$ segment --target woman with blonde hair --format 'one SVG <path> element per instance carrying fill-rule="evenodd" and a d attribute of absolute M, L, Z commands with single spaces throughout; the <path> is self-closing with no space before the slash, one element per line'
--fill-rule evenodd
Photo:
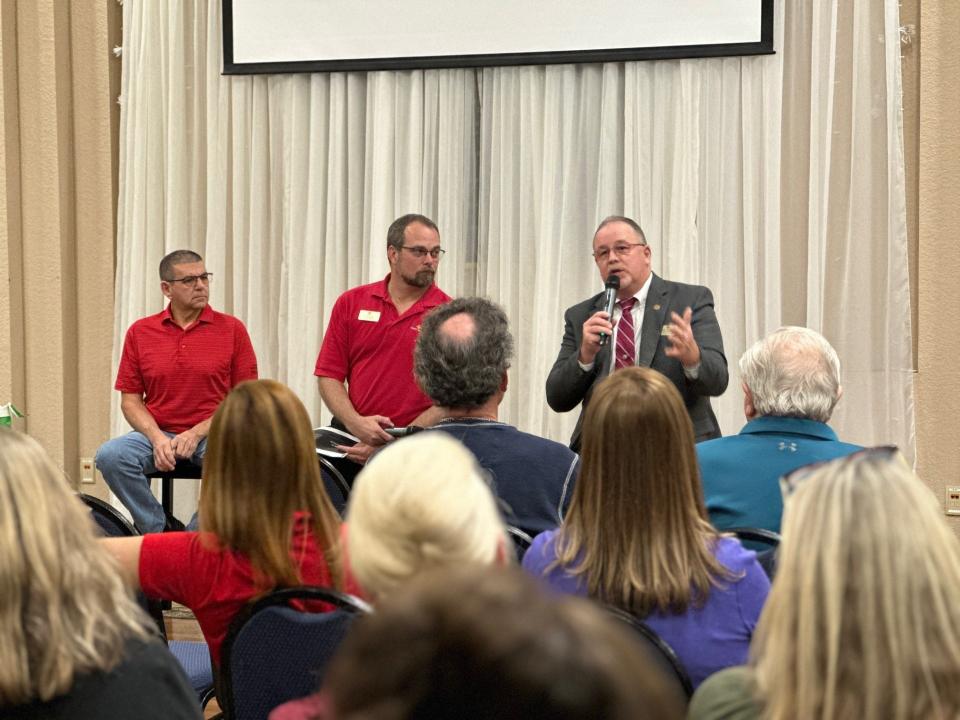
<path fill-rule="evenodd" d="M 442 432 L 425 432 L 391 444 L 375 456 L 359 475 L 348 506 L 347 535 L 351 570 L 365 593 L 376 600 L 388 595 L 423 570 L 441 565 L 490 564 L 505 561 L 509 541 L 493 495 L 475 458 L 463 445 Z"/>
<path fill-rule="evenodd" d="M 66 479 L 35 440 L 11 430 L 0 428 L 0 715 L 4 718 L 200 718 L 200 707 L 179 665 L 157 636 L 155 627 L 137 605 L 111 557 L 98 544 L 90 515 L 72 492 Z"/>
<path fill-rule="evenodd" d="M 627 611 L 642 619 L 674 649 L 695 686 L 716 670 L 745 662 L 753 630 L 770 585 L 753 552 L 744 549 L 736 539 L 721 536 L 707 520 L 695 452 L 693 428 L 680 395 L 668 378 L 648 368 L 632 367 L 615 372 L 597 386 L 585 413 L 581 470 L 567 514 L 561 528 L 538 535 L 524 557 L 523 566 L 559 591 L 588 596 Z"/>
<path fill-rule="evenodd" d="M 814 467 L 800 468 L 784 480 L 787 489 L 796 488 L 786 501 L 777 577 L 759 624 L 748 667 L 727 670 L 710 679 L 697 693 L 691 707 L 691 718 L 764 718 L 768 720 L 874 718 L 897 720 L 943 719 L 960 717 L 960 543 L 945 521 L 939 503 L 893 448 L 873 448 Z"/>
<path fill-rule="evenodd" d="M 358 476 L 350 498 L 344 532 L 346 536 L 350 569 L 364 595 L 377 603 L 389 604 L 391 598 L 416 577 L 432 569 L 472 566 L 476 568 L 509 562 L 508 539 L 492 493 L 474 456 L 462 444 L 441 431 L 428 431 L 391 443 L 372 457 Z M 328 697 L 320 693 L 283 704 L 271 712 L 270 720 L 308 720 L 326 716 Z"/>
<path fill-rule="evenodd" d="M 214 663 L 219 664 L 220 647 L 231 620 L 247 602 L 275 588 L 303 584 L 344 588 L 345 582 L 338 541 L 339 521 L 321 482 L 310 420 L 301 402 L 289 388 L 271 379 L 242 382 L 229 393 L 213 416 L 204 463 L 199 509 L 200 532 L 176 532 L 102 541 L 116 554 L 130 581 L 149 596 L 176 601 L 192 609 L 209 646 Z"/>

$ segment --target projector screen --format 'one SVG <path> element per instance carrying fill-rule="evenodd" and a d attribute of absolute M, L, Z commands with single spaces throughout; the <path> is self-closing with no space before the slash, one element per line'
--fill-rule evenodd
<path fill-rule="evenodd" d="M 303 72 L 615 61 L 731 55 L 768 54 L 773 52 L 773 0 L 462 0 L 223 0 L 224 74 Z"/>

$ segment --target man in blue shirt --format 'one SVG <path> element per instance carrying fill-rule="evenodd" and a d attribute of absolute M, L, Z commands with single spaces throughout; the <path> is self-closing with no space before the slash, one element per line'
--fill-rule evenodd
<path fill-rule="evenodd" d="M 423 320 L 414 353 L 414 373 L 421 388 L 443 417 L 430 429 L 446 432 L 466 445 L 489 475 L 492 488 L 504 507 L 505 521 L 533 535 L 558 526 L 569 502 L 579 467 L 579 457 L 563 444 L 524 432 L 498 419 L 498 407 L 506 392 L 513 342 L 503 310 L 490 301 L 480 298 L 459 298 L 432 311 Z"/>
<path fill-rule="evenodd" d="M 783 506 L 779 482 L 781 476 L 801 466 L 846 455 L 859 449 L 857 445 L 841 442 L 827 423 L 841 394 L 839 359 L 834 349 L 820 334 L 803 327 L 782 327 L 756 343 L 743 354 L 739 364 L 744 395 L 744 412 L 748 421 L 739 434 L 699 443 L 697 448 L 707 509 L 713 524 L 719 529 L 742 527 L 761 528 L 779 532 Z"/>

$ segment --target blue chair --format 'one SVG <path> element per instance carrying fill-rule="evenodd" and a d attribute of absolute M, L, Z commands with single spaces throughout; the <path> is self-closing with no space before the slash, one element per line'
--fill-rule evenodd
<path fill-rule="evenodd" d="M 525 554 L 533 542 L 533 538 L 528 533 L 521 529 L 511 525 L 506 525 L 506 531 L 514 546 L 516 557 L 518 562 L 522 561 Z"/>
<path fill-rule="evenodd" d="M 356 617 L 370 611 L 369 605 L 359 599 L 332 589 L 310 586 L 299 586 L 277 590 L 261 598 L 239 614 L 231 624 L 222 648 L 218 695 L 225 717 L 231 720 L 261 720 L 267 717 L 272 709 L 285 702 L 312 694 L 320 688 L 325 668 Z M 333 605 L 335 610 L 317 613 L 302 611 L 286 606 L 292 600 L 317 601 Z"/>
<path fill-rule="evenodd" d="M 168 648 L 181 665 L 191 685 L 197 693 L 201 706 L 204 707 L 214 695 L 214 681 L 213 668 L 207 644 L 202 641 L 169 641 Z M 79 497 L 90 510 L 93 518 L 105 537 L 130 537 L 140 535 L 131 523 L 111 505 L 98 498 L 80 493 Z M 147 598 L 141 592 L 138 599 L 141 605 L 157 624 L 162 637 L 167 640 L 164 621 L 159 601 Z"/>
<path fill-rule="evenodd" d="M 351 487 L 344 476 L 328 458 L 318 454 L 318 460 L 325 489 L 330 500 L 338 514 L 343 518 L 350 493 Z"/>
<path fill-rule="evenodd" d="M 777 551 L 782 537 L 776 532 L 764 528 L 738 527 L 721 531 L 731 533 L 743 542 L 744 546 L 757 552 L 758 561 L 770 580 L 774 579 L 777 563 Z"/>
<path fill-rule="evenodd" d="M 126 537 L 135 536 L 139 534 L 134 527 L 118 510 L 108 503 L 96 497 L 85 494 L 78 494 L 79 499 L 89 508 L 92 517 L 104 537 Z"/>
<path fill-rule="evenodd" d="M 688 702 L 693 693 L 692 682 L 686 670 L 673 649 L 651 628 L 634 615 L 614 606 L 604 605 L 604 609 L 617 619 L 631 627 L 647 651 L 648 656 L 656 667 L 660 670 L 666 682 L 672 684 L 678 696 Z"/>

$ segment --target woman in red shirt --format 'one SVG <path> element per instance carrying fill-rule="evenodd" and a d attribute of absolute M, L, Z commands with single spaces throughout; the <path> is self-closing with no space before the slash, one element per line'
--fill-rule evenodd
<path fill-rule="evenodd" d="M 271 379 L 243 382 L 230 392 L 213 416 L 205 459 L 199 506 L 200 532 L 174 532 L 102 541 L 117 558 L 128 581 L 150 596 L 179 602 L 193 611 L 218 666 L 220 661 L 220 647 L 232 619 L 246 603 L 275 588 L 302 584 L 346 588 L 339 544 L 339 521 L 321 482 L 310 420 L 304 406 L 289 388 Z"/>

